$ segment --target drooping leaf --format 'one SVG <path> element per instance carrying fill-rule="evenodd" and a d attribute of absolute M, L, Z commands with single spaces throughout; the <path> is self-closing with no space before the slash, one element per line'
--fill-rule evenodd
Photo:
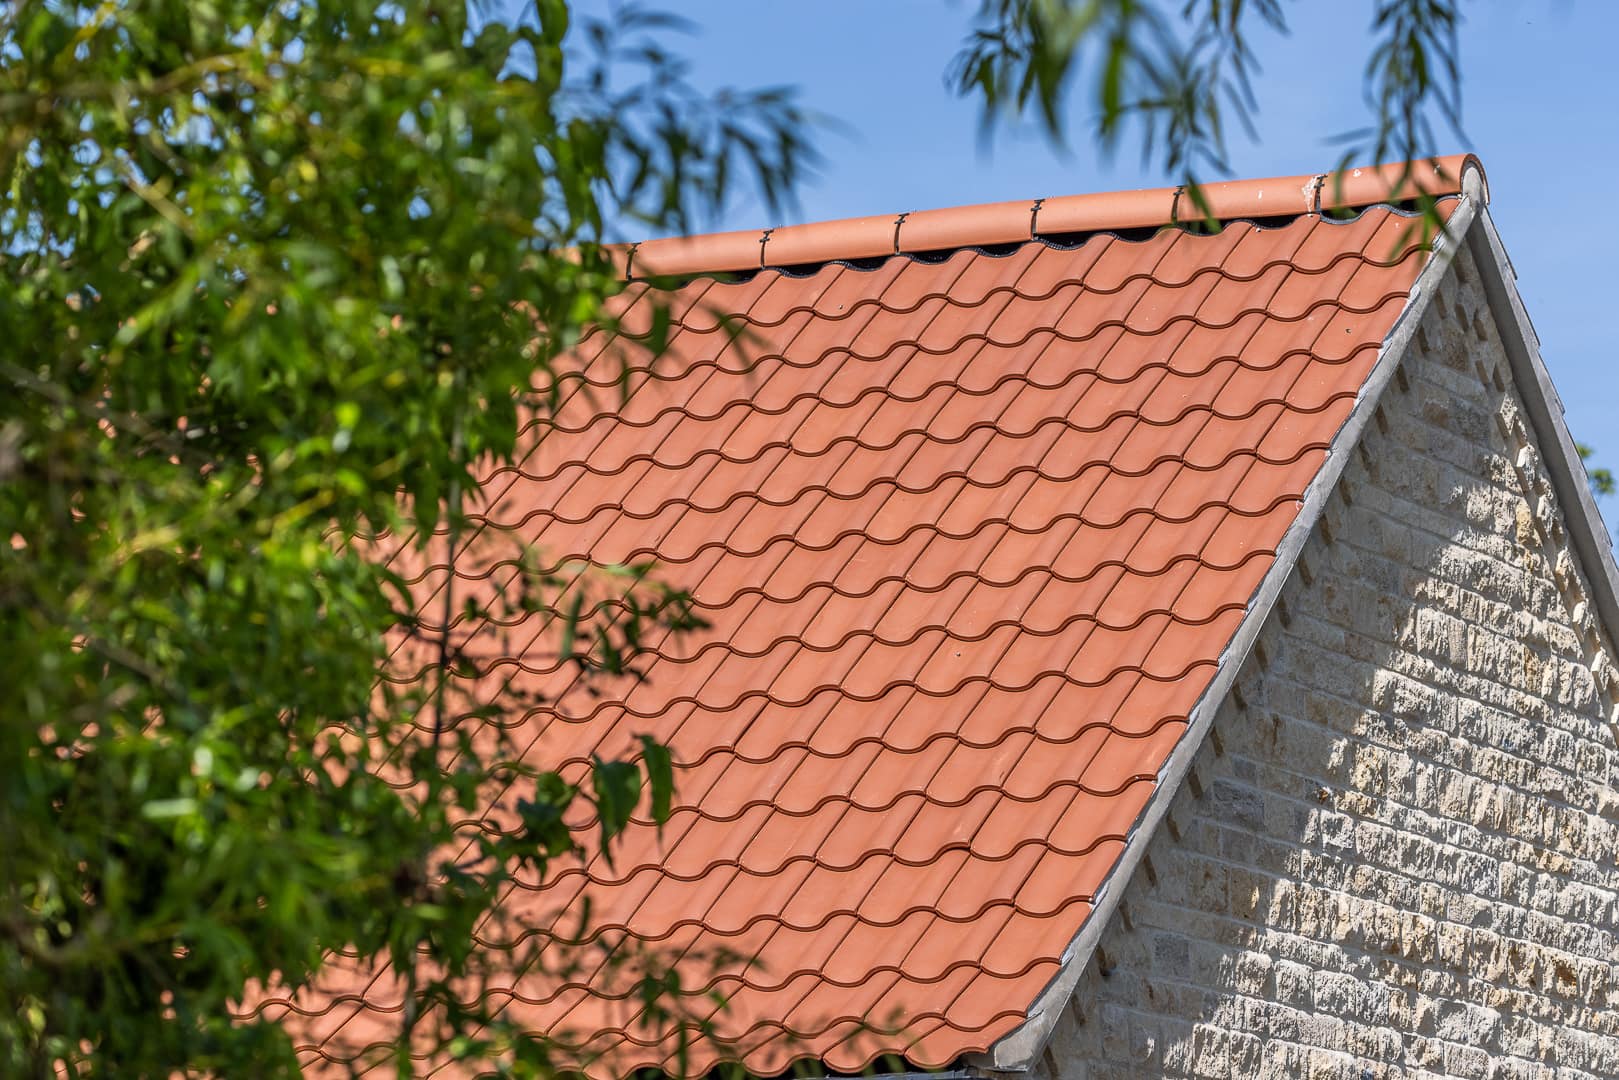
<path fill-rule="evenodd" d="M 641 772 L 632 762 L 617 760 L 605 760 L 593 754 L 591 774 L 593 793 L 600 821 L 600 840 L 602 853 L 611 861 L 610 843 L 627 825 L 639 800 L 643 784 Z"/>
<path fill-rule="evenodd" d="M 639 736 L 649 786 L 652 818 L 660 827 L 668 821 L 674 790 L 674 784 L 671 752 L 667 746 L 658 742 L 650 735 Z"/>

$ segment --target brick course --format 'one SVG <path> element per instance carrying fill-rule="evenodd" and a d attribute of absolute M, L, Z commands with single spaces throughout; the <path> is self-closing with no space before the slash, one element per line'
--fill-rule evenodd
<path fill-rule="evenodd" d="M 1528 434 L 1497 330 L 1466 248 L 1459 253 L 1243 672 L 1108 927 L 1038 1068 L 1042 1080 L 1147 1076 L 1378 1079 L 1397 1077 L 1590 1078 L 1619 1076 L 1619 767 L 1612 721 L 1616 682 L 1611 644 L 1594 621 L 1551 489 Z"/>

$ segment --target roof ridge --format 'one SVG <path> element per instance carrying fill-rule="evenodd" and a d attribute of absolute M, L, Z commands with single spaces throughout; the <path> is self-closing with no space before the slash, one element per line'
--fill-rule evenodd
<path fill-rule="evenodd" d="M 677 276 L 710 272 L 732 272 L 1031 241 L 1044 236 L 1171 226 L 1200 220 L 1200 215 L 1182 213 L 1186 185 L 1176 187 L 1058 196 L 852 218 L 797 225 L 650 240 L 617 248 L 626 277 Z M 1418 198 L 1461 194 L 1464 170 L 1484 170 L 1475 154 L 1463 154 L 1299 176 L 1225 181 L 1201 185 L 1211 216 L 1219 221 L 1296 216 Z"/>

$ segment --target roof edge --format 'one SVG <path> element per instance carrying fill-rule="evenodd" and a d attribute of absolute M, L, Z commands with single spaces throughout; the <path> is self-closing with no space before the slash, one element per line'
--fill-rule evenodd
<path fill-rule="evenodd" d="M 1538 338 L 1516 285 L 1516 274 L 1487 208 L 1479 216 L 1479 224 L 1467 236 L 1506 355 L 1510 371 L 1534 436 L 1533 445 L 1550 481 L 1551 493 L 1567 527 L 1568 543 L 1589 587 L 1590 599 L 1610 646 L 1619 642 L 1619 572 L 1611 538 L 1590 489 L 1586 469 L 1565 419 L 1563 406 L 1539 350 Z M 1610 676 L 1607 687 L 1598 682 L 1610 703 L 1607 719 L 1617 743 L 1619 739 L 1619 680 Z M 1575 611 L 1575 623 L 1583 621 Z"/>
<path fill-rule="evenodd" d="M 1470 154 L 1451 159 L 1462 172 L 1459 194 L 1464 196 L 1434 254 L 1413 284 L 1408 302 L 1390 331 L 1348 418 L 1333 439 L 1322 467 L 1306 490 L 1298 516 L 1277 547 L 1276 560 L 1263 579 L 1220 661 L 1216 674 L 1191 713 L 1186 731 L 1159 772 L 1159 783 L 1127 837 L 1125 847 L 1095 896 L 1090 913 L 1065 951 L 1057 974 L 1030 1006 L 1027 1020 L 983 1053 L 969 1056 L 970 1066 L 983 1073 L 1021 1073 L 1030 1071 L 1041 1057 L 1065 1008 L 1158 828 L 1187 777 L 1218 712 L 1268 620 L 1308 540 L 1316 528 L 1360 439 L 1390 383 L 1461 244 L 1474 234 L 1487 193 L 1482 167 Z"/>
<path fill-rule="evenodd" d="M 611 257 L 627 278 L 733 272 L 1030 241 L 1041 236 L 1175 226 L 1205 219 L 1184 186 L 1072 195 L 836 220 L 802 225 L 666 238 L 610 247 Z M 1478 200 L 1488 202 L 1483 166 L 1474 154 L 1465 153 L 1309 175 L 1217 182 L 1199 185 L 1210 215 L 1217 220 L 1288 217 L 1429 197 L 1463 194 L 1467 174 L 1478 175 Z"/>

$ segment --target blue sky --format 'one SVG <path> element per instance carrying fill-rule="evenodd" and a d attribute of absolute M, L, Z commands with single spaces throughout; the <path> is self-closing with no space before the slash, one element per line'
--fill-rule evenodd
<path fill-rule="evenodd" d="M 818 0 L 812 3 L 687 0 L 663 5 L 699 24 L 695 37 L 670 43 L 692 61 L 694 82 L 707 87 L 794 84 L 805 105 L 844 126 L 818 138 L 826 166 L 801 192 L 797 212 L 774 216 L 744 199 L 716 227 L 736 228 L 1171 183 L 1173 179 L 1128 147 L 1109 163 L 1087 145 L 1087 118 L 1077 108 L 1071 117 L 1073 152 L 1061 154 L 1033 133 L 1002 133 L 987 150 L 979 139 L 976 108 L 947 91 L 943 76 L 977 5 L 970 0 Z M 1440 128 L 1438 153 L 1471 149 L 1483 158 L 1491 186 L 1491 210 L 1519 274 L 1519 282 L 1576 437 L 1597 446 L 1600 459 L 1619 466 L 1619 354 L 1612 325 L 1619 260 L 1607 238 L 1619 165 L 1619 93 L 1612 82 L 1613 42 L 1619 39 L 1619 5 L 1606 0 L 1474 0 L 1462 33 L 1465 141 Z M 1360 79 L 1368 50 L 1371 0 L 1296 0 L 1286 5 L 1293 33 L 1259 40 L 1260 142 L 1235 137 L 1230 150 L 1235 175 L 1254 177 L 1318 172 L 1334 164 L 1340 151 L 1328 138 L 1366 122 Z M 605 5 L 588 1 L 578 8 L 599 12 Z"/>

